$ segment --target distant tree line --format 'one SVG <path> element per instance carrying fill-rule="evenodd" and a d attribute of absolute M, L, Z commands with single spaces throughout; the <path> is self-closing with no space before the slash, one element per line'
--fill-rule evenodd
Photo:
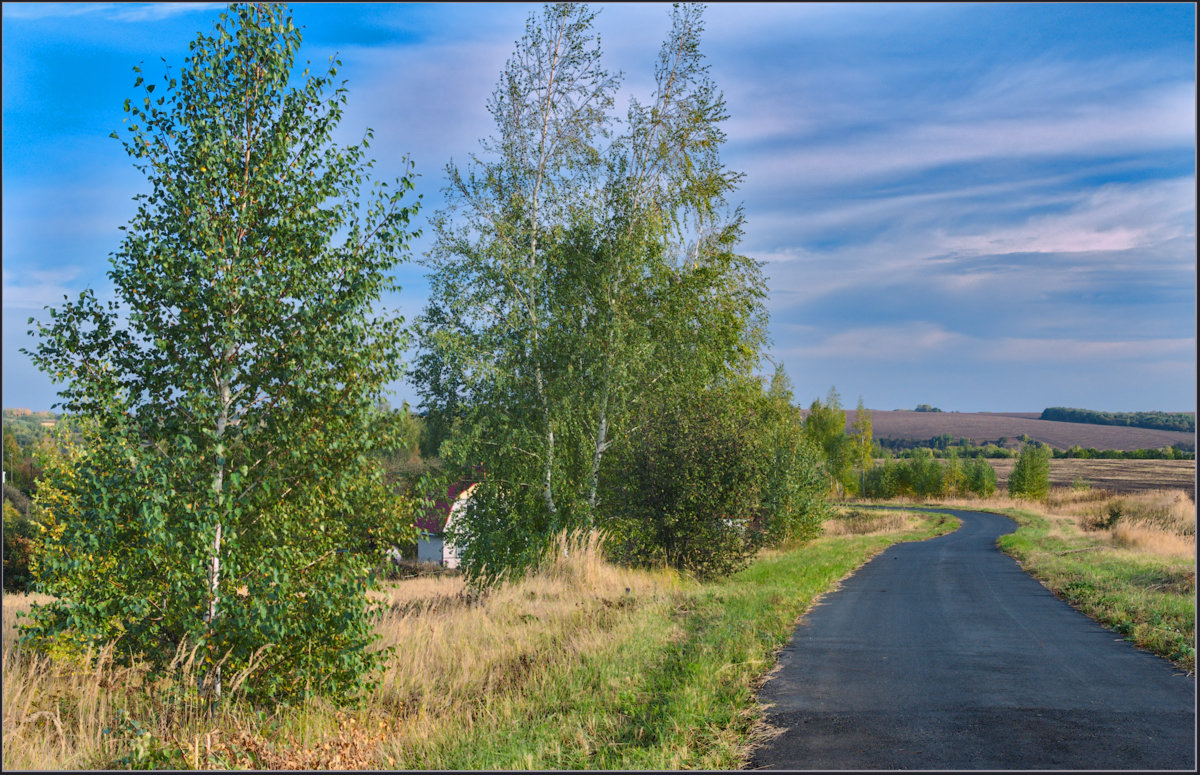
<path fill-rule="evenodd" d="M 924 498 L 974 494 L 980 497 L 988 497 L 996 491 L 997 482 L 995 470 L 982 456 L 962 460 L 952 448 L 944 459 L 936 459 L 931 449 L 912 449 L 901 459 L 885 460 L 866 471 L 862 481 L 861 495 L 870 498 L 891 498 L 904 496 Z"/>
<path fill-rule="evenodd" d="M 958 496 L 990 497 L 997 491 L 997 477 L 994 469 L 983 456 L 961 459 L 955 447 L 945 450 L 942 458 L 935 457 L 933 449 L 910 449 L 902 459 L 886 460 L 864 472 L 861 494 L 869 498 L 892 498 L 897 497 L 940 498 Z M 1050 490 L 1049 471 L 1050 447 L 1036 442 L 1023 445 L 1013 472 L 1008 480 L 1008 492 L 1010 496 L 1034 499 L 1044 499 Z"/>
<path fill-rule="evenodd" d="M 1134 427 L 1189 432 L 1196 432 L 1195 415 L 1191 413 L 1172 413 L 1156 411 L 1142 412 L 1107 412 L 1083 409 L 1060 407 L 1045 408 L 1040 419 L 1067 422 Z"/>
<path fill-rule="evenodd" d="M 898 455 L 914 449 L 926 449 L 931 451 L 934 457 L 943 458 L 950 454 L 962 457 L 982 457 L 994 459 L 1017 458 L 1020 450 L 1007 446 L 1009 441 L 1005 436 L 978 445 L 965 438 L 954 439 L 950 434 L 942 434 L 925 440 L 885 438 L 875 440 L 876 457 L 884 457 L 889 454 Z M 1090 459 L 1147 459 L 1188 460 L 1195 459 L 1194 445 L 1180 443 L 1169 447 L 1128 450 L 1100 450 L 1093 447 L 1086 448 L 1076 445 L 1063 449 L 1052 448 L 1052 456 L 1057 459 L 1067 458 Z M 1024 433 L 1017 441 L 1028 443 L 1032 439 Z"/>
<path fill-rule="evenodd" d="M 1161 460 L 1195 460 L 1195 451 L 1182 444 L 1178 444 L 1173 446 L 1154 449 L 1116 450 L 1098 450 L 1094 448 L 1083 448 L 1078 445 L 1074 445 L 1066 450 L 1053 449 L 1053 457 L 1057 459 L 1069 458 L 1084 459 Z"/>

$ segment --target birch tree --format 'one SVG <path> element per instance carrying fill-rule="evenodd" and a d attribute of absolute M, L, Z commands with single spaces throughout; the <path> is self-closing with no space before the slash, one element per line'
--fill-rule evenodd
<path fill-rule="evenodd" d="M 851 427 L 852 431 L 854 464 L 859 470 L 859 492 L 861 493 L 865 485 L 866 472 L 874 465 L 873 448 L 874 450 L 873 436 L 872 417 L 866 409 L 861 394 L 856 408 L 855 417 Z"/>
<path fill-rule="evenodd" d="M 197 36 L 180 74 L 152 84 L 135 68 L 144 97 L 127 101 L 124 132 L 114 132 L 149 183 L 108 271 L 118 300 L 103 305 L 90 290 L 51 312 L 32 360 L 60 383 L 64 409 L 89 419 L 85 448 L 74 455 L 73 476 L 59 479 L 58 533 L 50 540 L 39 583 L 59 600 L 38 611 L 26 637 L 115 643 L 119 654 L 143 656 L 161 668 L 181 645 L 199 648 L 205 692 L 219 698 L 225 675 L 257 665 L 246 686 L 268 697 L 310 691 L 342 696 L 358 689 L 378 656 L 365 649 L 372 636 L 366 608 L 367 571 L 377 552 L 409 535 L 405 510 L 385 485 L 370 451 L 395 444 L 386 425 L 373 421 L 386 384 L 402 375 L 403 320 L 377 307 L 382 294 L 394 289 L 389 271 L 405 254 L 415 204 L 401 203 L 411 185 L 411 167 L 391 186 L 369 183 L 368 141 L 342 148 L 331 140 L 348 97 L 334 58 L 321 74 L 291 75 L 301 36 L 283 5 L 233 5 L 210 33 Z"/>
<path fill-rule="evenodd" d="M 457 522 L 468 570 L 527 567 L 561 530 L 589 530 L 602 515 L 601 471 L 608 449 L 635 431 L 648 395 L 687 384 L 696 389 L 756 362 L 764 331 L 763 282 L 758 263 L 735 252 L 742 228 L 741 211 L 728 214 L 725 197 L 741 178 L 720 163 L 724 100 L 710 80 L 701 54 L 702 8 L 679 5 L 672 12 L 671 29 L 656 61 L 656 90 L 647 103 L 632 101 L 623 122 L 611 113 L 619 78 L 602 68 L 600 44 L 591 31 L 593 13 L 583 4 L 558 4 L 532 15 L 488 105 L 498 130 L 464 171 L 449 165 L 448 207 L 434 219 L 438 242 L 429 257 L 432 297 L 419 323 L 422 349 L 415 376 L 431 426 L 447 429 L 442 456 L 462 472 L 480 466 L 485 477 L 464 519 Z"/>

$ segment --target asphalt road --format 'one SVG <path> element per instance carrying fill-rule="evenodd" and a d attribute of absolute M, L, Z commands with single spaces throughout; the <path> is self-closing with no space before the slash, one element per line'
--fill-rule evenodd
<path fill-rule="evenodd" d="M 1195 681 L 1165 660 L 1137 648 L 1061 602 L 994 546 L 996 538 L 1015 529 L 1013 521 L 995 514 L 950 511 L 963 520 L 961 529 L 933 540 L 895 545 L 874 558 L 807 614 L 782 653 L 779 667 L 759 693 L 770 725 L 783 731 L 756 751 L 750 768 L 791 769 L 1194 769 L 1196 762 Z"/>

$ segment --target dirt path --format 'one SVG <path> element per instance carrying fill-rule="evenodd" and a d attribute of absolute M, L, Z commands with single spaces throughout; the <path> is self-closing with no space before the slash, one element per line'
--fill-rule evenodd
<path fill-rule="evenodd" d="M 995 538 L 1016 528 L 1014 523 L 999 515 L 949 510 L 962 519 L 960 530 L 930 541 L 895 545 L 868 563 L 805 617 L 758 698 L 769 707 L 768 722 L 783 732 L 755 752 L 753 768 L 822 769 L 1193 769 L 1195 765 L 1195 682 L 1162 659 L 1142 651 L 1055 598 L 995 547 Z"/>

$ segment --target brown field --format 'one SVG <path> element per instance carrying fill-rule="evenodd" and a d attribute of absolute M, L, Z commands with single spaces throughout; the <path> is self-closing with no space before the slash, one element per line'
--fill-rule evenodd
<path fill-rule="evenodd" d="M 1050 463 L 1051 487 L 1070 487 L 1080 478 L 1094 489 L 1122 493 L 1172 489 L 1185 490 L 1195 500 L 1195 460 L 1122 460 L 1052 459 Z M 1016 459 L 991 459 L 987 461 L 996 469 L 999 491 L 1005 491 L 1008 477 L 1016 464 Z"/>
<path fill-rule="evenodd" d="M 1062 450 L 1074 445 L 1089 448 L 1118 450 L 1155 449 L 1182 444 L 1194 450 L 1196 434 L 1176 431 L 1038 420 L 1039 413 L 982 413 L 887 411 L 870 410 L 874 438 L 924 440 L 947 433 L 955 439 L 966 438 L 977 444 L 993 442 L 1002 437 L 1008 438 L 1010 445 L 1024 433 L 1032 439 Z M 846 412 L 848 432 L 857 415 L 853 409 Z"/>

